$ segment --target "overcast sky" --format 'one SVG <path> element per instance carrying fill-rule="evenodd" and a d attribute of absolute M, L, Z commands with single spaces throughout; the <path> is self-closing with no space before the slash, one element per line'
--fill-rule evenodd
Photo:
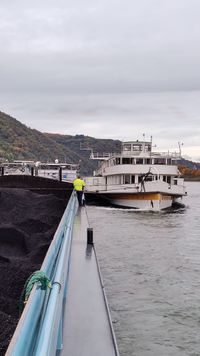
<path fill-rule="evenodd" d="M 30 127 L 42 131 L 66 134 L 83 134 L 101 138 L 138 139 L 145 133 L 147 138 L 152 135 L 156 144 L 162 149 L 177 148 L 177 142 L 184 142 L 182 153 L 200 161 L 200 72 L 199 68 L 200 58 L 200 0 L 69 0 L 41 1 L 0 0 L 0 110 L 13 116 Z"/>

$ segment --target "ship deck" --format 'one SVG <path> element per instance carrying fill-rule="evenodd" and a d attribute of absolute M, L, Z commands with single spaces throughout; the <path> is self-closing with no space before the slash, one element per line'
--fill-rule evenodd
<path fill-rule="evenodd" d="M 65 309 L 63 340 L 63 348 L 60 355 L 65 356 L 69 355 L 72 356 L 111 356 L 117 355 L 113 343 L 113 338 L 110 326 L 100 279 L 94 250 L 92 245 L 87 245 L 87 231 L 88 223 L 85 208 L 80 208 L 75 218 L 72 243 L 71 259 L 70 266 L 68 288 Z"/>

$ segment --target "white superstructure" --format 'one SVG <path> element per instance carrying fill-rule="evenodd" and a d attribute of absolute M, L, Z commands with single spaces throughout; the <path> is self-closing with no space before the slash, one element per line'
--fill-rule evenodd
<path fill-rule="evenodd" d="M 96 193 L 100 194 L 110 201 L 114 205 L 137 208 L 147 210 L 158 210 L 167 208 L 186 194 L 184 185 L 184 181 L 181 177 L 178 169 L 177 162 L 180 158 L 177 153 L 169 153 L 152 152 L 152 142 L 140 141 L 131 141 L 122 143 L 122 150 L 120 154 L 103 154 L 101 155 L 92 153 L 91 159 L 97 159 L 102 161 L 99 167 L 92 177 L 85 178 L 86 182 L 86 191 L 89 193 Z"/>

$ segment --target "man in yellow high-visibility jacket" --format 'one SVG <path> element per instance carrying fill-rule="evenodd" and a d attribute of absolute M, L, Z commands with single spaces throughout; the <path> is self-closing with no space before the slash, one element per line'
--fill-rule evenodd
<path fill-rule="evenodd" d="M 82 206 L 83 204 L 83 193 L 85 185 L 84 179 L 83 181 L 80 176 L 79 174 L 76 179 L 73 182 L 74 190 L 76 191 L 78 200 L 79 206 Z"/>

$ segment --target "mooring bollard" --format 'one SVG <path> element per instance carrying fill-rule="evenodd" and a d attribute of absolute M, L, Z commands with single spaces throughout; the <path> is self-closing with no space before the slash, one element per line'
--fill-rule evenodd
<path fill-rule="evenodd" d="M 93 245 L 93 228 L 87 228 L 87 244 L 89 244 Z"/>
<path fill-rule="evenodd" d="M 62 167 L 59 167 L 59 181 L 62 182 Z"/>

